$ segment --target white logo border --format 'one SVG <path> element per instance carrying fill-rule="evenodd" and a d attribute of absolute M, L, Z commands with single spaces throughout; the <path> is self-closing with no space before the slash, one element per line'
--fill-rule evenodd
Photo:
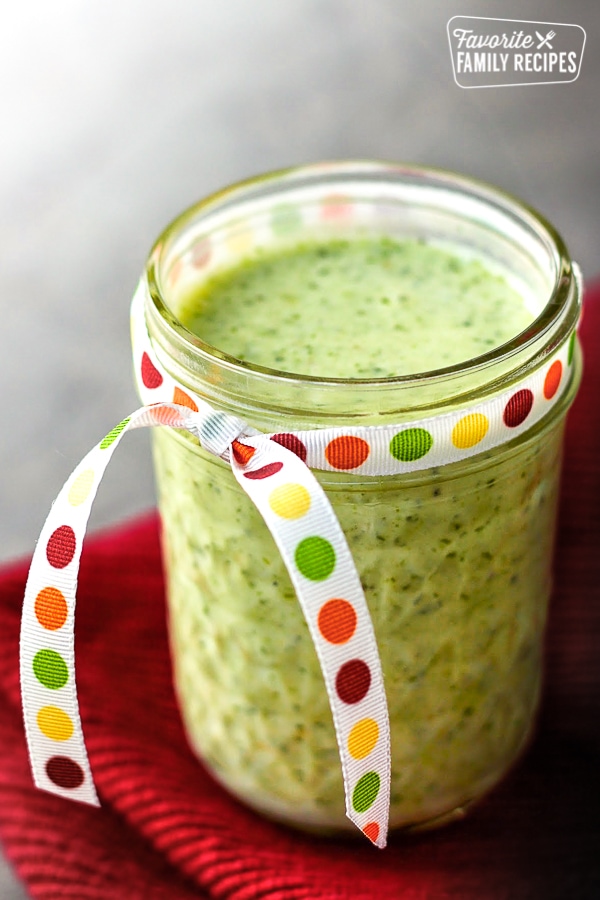
<path fill-rule="evenodd" d="M 587 33 L 583 27 L 574 23 L 563 23 L 532 20 L 508 19 L 496 17 L 470 16 L 460 14 L 451 17 L 447 23 L 447 31 L 454 81 L 459 88 L 467 90 L 474 89 L 494 88 L 520 86 L 533 86 L 557 84 L 570 84 L 577 80 L 580 74 L 587 37 Z M 563 27 L 572 27 L 580 29 L 583 34 L 583 40 L 577 72 L 574 78 L 568 80 L 527 82 L 511 82 L 500 84 L 489 84 L 469 85 L 461 84 L 458 80 L 456 73 L 450 27 L 456 19 L 464 19 L 482 21 L 504 22 L 521 24 L 548 25 Z"/>

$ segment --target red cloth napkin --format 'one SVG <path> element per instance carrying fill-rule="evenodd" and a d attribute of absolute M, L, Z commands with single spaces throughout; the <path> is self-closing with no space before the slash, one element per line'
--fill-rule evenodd
<path fill-rule="evenodd" d="M 79 691 L 91 762 L 103 804 L 99 811 L 37 791 L 31 783 L 21 724 L 17 658 L 20 608 L 27 566 L 19 563 L 0 571 L 0 837 L 7 855 L 33 898 L 90 900 L 186 900 L 210 897 L 242 900 L 432 900 L 455 898 L 462 900 L 584 900 L 600 897 L 600 647 L 598 636 L 600 621 L 600 285 L 588 292 L 582 334 L 586 356 L 585 380 L 569 419 L 554 597 L 549 632 L 545 699 L 536 739 L 525 757 L 504 782 L 461 823 L 415 838 L 392 834 L 388 849 L 380 852 L 362 840 L 320 840 L 273 825 L 240 806 L 211 780 L 186 746 L 172 690 L 167 646 L 157 518 L 153 515 L 89 539 L 83 555 L 77 617 Z"/>

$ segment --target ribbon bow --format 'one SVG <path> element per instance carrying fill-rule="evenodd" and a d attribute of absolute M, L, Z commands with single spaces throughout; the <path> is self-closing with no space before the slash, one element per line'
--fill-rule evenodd
<path fill-rule="evenodd" d="M 160 425 L 186 429 L 197 438 L 204 449 L 228 461 L 238 483 L 255 504 L 273 536 L 291 578 L 317 652 L 331 708 L 340 755 L 348 817 L 379 847 L 386 846 L 389 812 L 391 763 L 389 718 L 379 655 L 370 615 L 357 570 L 334 511 L 310 469 L 357 472 L 377 477 L 452 463 L 503 444 L 542 419 L 557 402 L 568 385 L 575 335 L 551 354 L 542 365 L 519 384 L 471 407 L 402 425 L 336 428 L 268 435 L 257 433 L 240 419 L 213 408 L 200 397 L 182 388 L 161 365 L 153 350 L 144 317 L 146 285 L 142 282 L 132 302 L 135 371 L 144 406 L 122 421 L 87 454 L 63 486 L 44 525 L 33 556 L 23 606 L 20 659 L 24 722 L 34 782 L 39 788 L 86 803 L 99 805 L 85 746 L 78 705 L 74 660 L 74 619 L 79 562 L 89 514 L 101 477 L 124 433 L 135 428 Z"/>

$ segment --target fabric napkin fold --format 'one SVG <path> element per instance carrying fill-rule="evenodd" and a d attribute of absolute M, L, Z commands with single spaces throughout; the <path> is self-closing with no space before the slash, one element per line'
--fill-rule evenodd
<path fill-rule="evenodd" d="M 380 852 L 359 838 L 329 839 L 311 837 L 268 822 L 241 806 L 213 781 L 187 747 L 173 692 L 167 644 L 158 519 L 154 513 L 89 538 L 83 552 L 77 615 L 76 648 L 82 717 L 93 771 L 102 802 L 99 811 L 37 791 L 31 781 L 21 723 L 18 672 L 19 615 L 28 563 L 16 563 L 0 570 L 0 839 L 6 854 L 32 897 L 50 900 L 186 900 L 209 897 L 236 900 L 447 900 L 538 900 L 585 900 L 600 897 L 600 829 L 597 814 L 600 774 L 600 284 L 587 292 L 582 330 L 586 375 L 568 421 L 555 585 L 548 636 L 544 702 L 536 736 L 528 752 L 500 786 L 461 822 L 436 832 L 409 837 L 392 833 L 388 849 Z"/>

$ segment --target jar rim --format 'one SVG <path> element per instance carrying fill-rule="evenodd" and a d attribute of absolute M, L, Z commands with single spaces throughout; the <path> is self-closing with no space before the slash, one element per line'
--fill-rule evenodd
<path fill-rule="evenodd" d="M 508 374 L 533 366 L 540 352 L 558 345 L 574 328 L 579 315 L 579 297 L 578 274 L 560 234 L 538 211 L 511 194 L 480 180 L 439 168 L 379 161 L 360 160 L 327 162 L 287 168 L 249 178 L 211 194 L 176 217 L 155 242 L 148 259 L 145 271 L 148 299 L 146 310 L 150 331 L 167 359 L 185 359 L 187 367 L 198 373 L 210 366 L 215 366 L 247 383 L 249 378 L 259 390 L 262 383 L 278 384 L 296 389 L 309 386 L 319 391 L 354 391 L 435 390 L 437 385 L 453 383 L 454 398 L 461 389 L 459 383 L 475 376 L 479 386 L 500 376 L 504 385 Z M 259 192 L 277 191 L 325 178 L 332 188 L 352 179 L 373 180 L 382 185 L 394 183 L 427 188 L 442 195 L 468 198 L 515 228 L 529 234 L 545 254 L 547 266 L 553 270 L 552 288 L 540 312 L 525 330 L 483 354 L 446 367 L 411 374 L 373 378 L 333 378 L 287 372 L 238 359 L 207 343 L 184 326 L 168 304 L 165 287 L 165 273 L 174 242 L 195 222 L 220 210 L 233 208 Z"/>

